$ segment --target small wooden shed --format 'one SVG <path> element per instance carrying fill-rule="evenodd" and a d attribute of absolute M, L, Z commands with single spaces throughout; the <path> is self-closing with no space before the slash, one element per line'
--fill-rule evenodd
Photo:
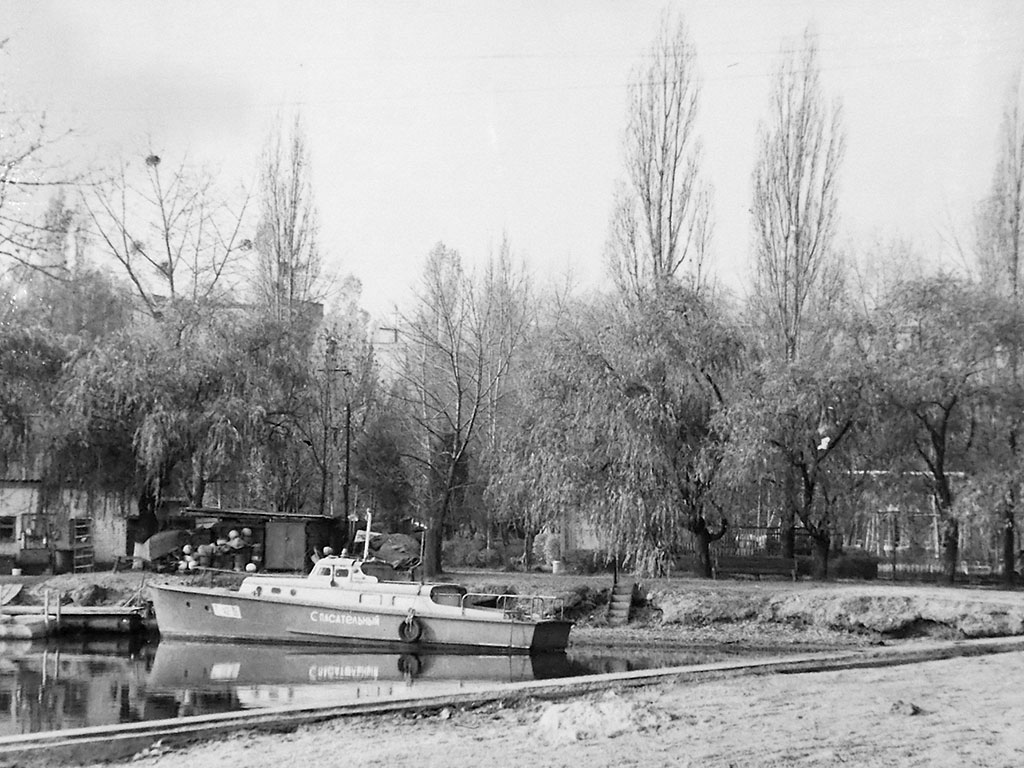
<path fill-rule="evenodd" d="M 212 507 L 185 507 L 168 519 L 170 526 L 208 532 L 211 541 L 228 536 L 229 531 L 250 528 L 254 541 L 261 545 L 264 569 L 272 571 L 307 571 L 311 565 L 311 555 L 330 542 L 332 526 L 337 522 L 332 518 L 319 515 L 270 512 L 251 509 L 236 509 Z"/>

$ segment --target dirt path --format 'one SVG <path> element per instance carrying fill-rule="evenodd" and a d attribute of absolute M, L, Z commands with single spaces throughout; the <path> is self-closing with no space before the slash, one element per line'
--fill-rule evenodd
<path fill-rule="evenodd" d="M 511 708 L 490 705 L 474 711 L 450 711 L 342 719 L 281 734 L 239 734 L 180 750 L 162 751 L 159 747 L 119 765 L 155 768 L 178 768 L 183 765 L 223 768 L 304 765 L 381 764 L 393 768 L 440 768 L 444 766 L 645 766 L 999 766 L 1024 765 L 1024 652 L 877 669 L 745 678 L 684 685 L 661 685 L 552 703 L 533 700 Z"/>

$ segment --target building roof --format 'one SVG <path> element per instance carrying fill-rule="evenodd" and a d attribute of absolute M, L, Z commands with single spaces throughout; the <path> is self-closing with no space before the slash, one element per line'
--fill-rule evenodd
<path fill-rule="evenodd" d="M 249 508 L 194 507 L 185 507 L 175 513 L 176 516 L 193 517 L 217 517 L 241 519 L 245 518 L 257 520 L 288 520 L 299 521 L 322 520 L 332 520 L 336 518 L 318 514 L 290 513 Z"/>

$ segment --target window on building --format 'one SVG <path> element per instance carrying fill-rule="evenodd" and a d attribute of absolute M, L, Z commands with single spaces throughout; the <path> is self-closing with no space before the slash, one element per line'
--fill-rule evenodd
<path fill-rule="evenodd" d="M 10 516 L 0 516 L 0 542 L 10 542 L 15 541 L 16 517 Z"/>

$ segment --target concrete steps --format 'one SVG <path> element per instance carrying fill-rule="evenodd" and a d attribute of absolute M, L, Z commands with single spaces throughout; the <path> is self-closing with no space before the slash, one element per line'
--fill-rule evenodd
<path fill-rule="evenodd" d="M 635 583 L 627 579 L 614 584 L 610 598 L 607 617 L 609 626 L 623 626 L 628 624 L 629 620 Z"/>

